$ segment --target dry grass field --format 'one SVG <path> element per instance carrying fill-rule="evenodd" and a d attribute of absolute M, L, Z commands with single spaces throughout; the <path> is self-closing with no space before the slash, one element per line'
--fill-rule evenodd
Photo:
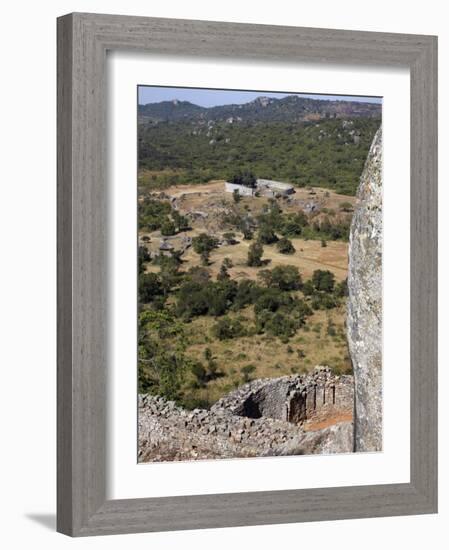
<path fill-rule="evenodd" d="M 187 351 L 189 356 L 198 360 L 204 360 L 205 349 L 209 348 L 223 375 L 208 384 L 206 388 L 196 391 L 197 396 L 212 402 L 244 382 L 244 368 L 250 364 L 255 367 L 251 374 L 251 379 L 276 377 L 296 373 L 306 373 L 317 365 L 332 365 L 333 369 L 342 373 L 351 372 L 351 366 L 348 354 L 344 324 L 345 318 L 345 308 L 341 307 L 330 311 L 315 311 L 306 324 L 288 343 L 283 343 L 277 338 L 261 334 L 225 341 L 216 340 L 210 336 L 212 327 L 216 321 L 210 317 L 201 317 L 191 322 L 188 331 L 188 338 L 191 343 Z M 246 317 L 251 322 L 253 318 L 252 308 L 248 308 L 236 315 Z M 335 335 L 328 335 L 329 326 L 333 327 Z"/>
<path fill-rule="evenodd" d="M 224 192 L 224 181 L 214 181 L 207 184 L 185 185 L 172 186 L 161 192 L 161 196 L 176 200 L 176 206 L 182 214 L 194 212 L 204 212 L 208 217 L 196 219 L 191 231 L 169 238 L 168 241 L 177 249 L 185 236 L 194 237 L 204 231 L 218 236 L 225 231 L 221 226 L 220 214 L 227 209 L 235 208 L 231 194 Z M 293 255 L 280 254 L 274 245 L 264 246 L 264 258 L 267 262 L 266 269 L 288 264 L 297 266 L 304 278 L 309 278 L 315 269 L 327 269 L 333 272 L 339 282 L 347 277 L 348 243 L 340 241 L 328 241 L 327 246 L 323 248 L 319 240 L 291 239 L 296 251 Z M 210 258 L 210 272 L 212 277 L 216 276 L 225 257 L 231 258 L 234 266 L 230 271 L 231 277 L 238 279 L 245 278 L 256 279 L 258 268 L 249 268 L 246 264 L 248 251 L 251 241 L 244 241 L 242 235 L 237 233 L 238 244 L 221 246 L 212 252 Z M 341 203 L 355 204 L 355 198 L 337 194 L 322 188 L 298 188 L 290 201 L 281 200 L 280 204 L 284 213 L 293 213 L 298 211 L 304 203 L 312 201 L 320 206 L 320 212 L 324 210 L 338 212 Z M 255 215 L 261 212 L 264 205 L 268 204 L 267 197 L 243 197 L 237 208 L 241 211 L 248 211 Z M 192 249 L 188 249 L 183 256 L 183 269 L 187 270 L 193 266 L 200 265 L 200 258 Z M 154 251 L 158 249 L 161 239 L 160 231 L 150 233 L 141 233 L 152 240 L 145 246 Z M 157 271 L 158 267 L 148 264 L 148 271 Z"/>

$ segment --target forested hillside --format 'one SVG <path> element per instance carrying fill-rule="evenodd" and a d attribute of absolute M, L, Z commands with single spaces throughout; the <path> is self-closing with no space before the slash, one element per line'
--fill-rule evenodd
<path fill-rule="evenodd" d="M 306 100 L 297 101 L 271 100 L 264 106 L 260 99 L 240 107 L 231 105 L 206 109 L 187 102 L 164 102 L 139 107 L 139 185 L 146 190 L 182 183 L 203 183 L 213 179 L 226 179 L 237 170 L 251 170 L 257 177 L 287 181 L 299 187 L 310 186 L 326 187 L 343 194 L 354 195 L 373 136 L 380 125 L 380 105 L 345 102 Z"/>

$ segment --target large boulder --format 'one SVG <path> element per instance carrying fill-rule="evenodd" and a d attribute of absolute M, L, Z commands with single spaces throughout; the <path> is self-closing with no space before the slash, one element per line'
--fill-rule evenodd
<path fill-rule="evenodd" d="M 265 454 L 276 454 L 277 456 L 290 455 L 330 454 L 343 453 L 353 453 L 353 422 L 341 422 L 319 430 L 302 433 L 277 448 L 274 452 Z"/>
<path fill-rule="evenodd" d="M 366 451 L 380 451 L 382 447 L 382 132 L 379 128 L 373 140 L 361 178 L 358 193 L 359 201 L 353 217 L 350 234 L 348 286 L 349 293 L 347 326 L 349 347 L 354 371 L 355 394 L 354 448 L 355 452 Z"/>

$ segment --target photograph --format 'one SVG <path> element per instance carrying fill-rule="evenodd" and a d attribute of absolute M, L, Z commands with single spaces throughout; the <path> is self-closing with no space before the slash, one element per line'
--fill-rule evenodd
<path fill-rule="evenodd" d="M 382 98 L 269 91 L 182 88 L 140 85 L 137 89 L 137 165 L 138 366 L 138 463 L 382 451 Z"/>

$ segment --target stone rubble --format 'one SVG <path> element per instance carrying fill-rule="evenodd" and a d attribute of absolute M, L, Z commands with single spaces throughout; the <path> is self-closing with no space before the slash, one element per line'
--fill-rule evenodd
<path fill-rule="evenodd" d="M 306 422 L 318 413 L 352 412 L 353 386 L 352 376 L 334 376 L 327 367 L 319 367 L 310 375 L 304 376 L 294 375 L 271 379 L 261 379 L 248 383 L 221 399 L 208 410 L 198 409 L 188 411 L 161 397 L 147 394 L 139 396 L 139 462 L 284 455 L 289 454 L 312 454 L 316 452 L 352 452 L 352 438 L 339 437 L 339 451 L 330 441 L 335 438 L 335 426 L 315 431 L 305 431 Z M 303 415 L 294 415 L 288 421 L 287 416 L 295 403 L 300 403 L 299 409 Z M 346 433 L 352 432 L 352 422 L 345 422 L 346 427 L 341 429 Z"/>

